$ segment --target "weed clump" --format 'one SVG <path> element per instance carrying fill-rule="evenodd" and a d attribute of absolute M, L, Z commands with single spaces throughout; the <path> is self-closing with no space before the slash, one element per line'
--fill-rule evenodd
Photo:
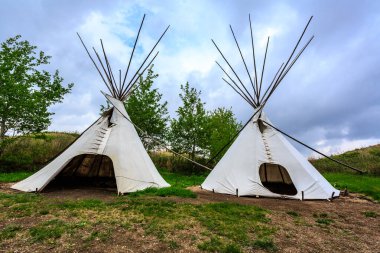
<path fill-rule="evenodd" d="M 367 211 L 363 213 L 365 217 L 370 218 L 375 218 L 379 215 L 375 212 L 371 211 Z"/>
<path fill-rule="evenodd" d="M 7 239 L 9 239 L 15 237 L 16 233 L 22 229 L 21 225 L 11 224 L 6 226 L 1 230 L 0 231 L 0 241 Z"/>

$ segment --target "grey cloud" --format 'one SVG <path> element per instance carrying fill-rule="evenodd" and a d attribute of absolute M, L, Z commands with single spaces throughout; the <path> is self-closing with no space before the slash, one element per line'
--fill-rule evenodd
<path fill-rule="evenodd" d="M 3 1 L 0 11 L 0 20 L 3 25 L 0 29 L 0 42 L 19 33 L 53 57 L 50 69 L 59 69 L 66 82 L 73 82 L 77 84 L 64 103 L 51 108 L 56 114 L 53 119 L 53 130 L 83 130 L 99 112 L 99 105 L 105 102 L 99 90 L 105 88 L 78 41 L 75 33 L 84 23 L 91 13 L 100 13 L 108 22 L 116 19 L 115 15 L 122 15 L 119 26 L 136 32 L 142 13 L 148 13 L 147 21 L 143 31 L 144 45 L 141 49 L 142 55 L 168 23 L 172 27 L 160 47 L 160 55 L 155 64 L 155 69 L 160 75 L 156 85 L 164 95 L 164 99 L 169 101 L 170 116 L 175 116 L 175 111 L 180 103 L 178 96 L 179 86 L 187 81 L 201 91 L 208 110 L 221 106 L 233 109 L 239 120 L 245 122 L 253 112 L 251 108 L 220 79 L 224 75 L 215 64 L 207 70 L 185 65 L 183 60 L 199 53 L 199 64 L 208 68 L 208 63 L 217 60 L 223 62 L 209 39 L 215 39 L 244 80 L 248 81 L 228 26 L 232 25 L 244 52 L 250 55 L 250 45 L 248 13 L 252 14 L 256 44 L 260 39 L 257 33 L 269 27 L 280 31 L 271 38 L 264 80 L 266 86 L 279 66 L 285 60 L 310 16 L 314 17 L 305 39 L 313 35 L 317 36 L 267 104 L 266 111 L 270 118 L 278 127 L 313 146 L 335 150 L 344 142 L 351 141 L 380 139 L 379 123 L 380 117 L 380 89 L 379 85 L 380 49 L 378 43 L 380 36 L 380 3 L 375 1 L 275 1 L 213 1 L 133 1 L 126 3 L 122 1 L 109 3 L 102 1 Z M 123 53 L 130 49 L 130 37 L 111 31 L 124 44 Z M 115 68 L 121 67 L 125 56 L 117 53 L 110 56 Z M 97 29 L 93 31 L 82 31 L 88 40 L 105 36 Z M 258 65 L 261 69 L 263 53 L 261 48 L 257 51 Z M 296 145 L 304 154 L 310 152 Z M 247 62 L 252 65 L 252 59 L 247 55 Z"/>

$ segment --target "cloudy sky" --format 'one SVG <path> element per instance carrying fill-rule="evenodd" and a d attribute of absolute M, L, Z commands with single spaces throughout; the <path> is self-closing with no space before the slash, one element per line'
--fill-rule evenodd
<path fill-rule="evenodd" d="M 258 66 L 262 65 L 267 36 L 271 37 L 268 52 L 266 70 L 263 79 L 264 87 L 268 84 L 276 71 L 290 53 L 310 16 L 314 17 L 303 42 L 315 34 L 313 41 L 268 102 L 265 111 L 273 123 L 282 130 L 329 154 L 373 144 L 380 142 L 380 1 L 372 1 L 215 1 L 37 1 L 2 0 L 0 11 L 0 42 L 18 34 L 53 57 L 47 70 L 59 69 L 66 83 L 75 83 L 72 94 L 66 96 L 63 103 L 50 108 L 55 113 L 49 130 L 81 132 L 98 117 L 100 105 L 105 103 L 105 99 L 99 91 L 106 89 L 76 36 L 76 32 L 80 33 L 86 43 L 99 49 L 99 38 L 103 39 L 114 70 L 126 68 L 135 37 L 143 14 L 147 15 L 133 62 L 135 67 L 148 52 L 167 25 L 172 25 L 157 49 L 161 52 L 155 62 L 155 72 L 160 75 L 155 84 L 168 102 L 171 116 L 175 117 L 175 110 L 181 104 L 178 96 L 180 84 L 188 82 L 202 92 L 202 97 L 208 110 L 223 106 L 232 109 L 240 121 L 246 122 L 253 112 L 252 108 L 228 87 L 222 80 L 223 74 L 214 61 L 224 62 L 211 42 L 212 37 L 245 81 L 248 80 L 229 28 L 231 24 L 247 60 L 248 65 L 252 67 L 248 14 L 252 16 Z M 296 145 L 307 157 L 314 154 Z"/>

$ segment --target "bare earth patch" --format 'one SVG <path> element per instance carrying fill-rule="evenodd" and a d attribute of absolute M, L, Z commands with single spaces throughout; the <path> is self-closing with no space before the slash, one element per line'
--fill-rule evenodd
<path fill-rule="evenodd" d="M 54 207 L 43 213 L 43 207 L 38 207 L 39 213 L 33 213 L 34 209 L 28 213 L 28 206 L 16 203 L 8 207 L 6 201 L 0 206 L 0 210 L 21 210 L 9 218 L 7 213 L 0 214 L 0 232 L 15 224 L 22 227 L 13 237 L 3 233 L 6 237 L 0 242 L 0 252 L 158 252 L 201 252 L 197 245 L 202 241 L 208 240 L 210 235 L 202 232 L 204 228 L 194 219 L 180 220 L 178 224 L 167 224 L 180 227 L 169 233 L 160 236 L 160 224 L 147 225 L 149 214 L 144 219 L 144 210 L 135 211 L 132 200 L 128 197 L 118 197 L 115 191 L 108 189 L 99 189 L 89 188 L 63 190 L 57 189 L 38 194 L 49 205 L 93 199 L 105 202 L 106 207 L 116 201 L 120 201 L 116 209 L 103 210 L 102 204 L 87 202 L 83 205 L 95 205 L 82 208 L 71 206 L 60 209 Z M 197 194 L 198 198 L 160 197 L 150 196 L 140 198 L 148 203 L 154 203 L 162 200 L 181 204 L 198 206 L 213 203 L 234 203 L 250 206 L 255 206 L 268 210 L 269 226 L 275 229 L 273 239 L 276 249 L 257 249 L 242 247 L 243 252 L 268 252 L 272 251 L 283 252 L 379 252 L 380 246 L 380 205 L 365 198 L 361 195 L 351 194 L 347 197 L 341 197 L 332 201 L 306 201 L 279 199 L 242 197 L 212 193 L 194 186 L 187 188 Z M 64 220 L 65 232 L 56 238 L 39 241 L 31 236 L 30 230 L 47 222 L 57 220 Z M 17 192 L 10 189 L 11 183 L 0 183 L 0 193 L 5 194 L 17 195 Z M 59 232 L 59 224 L 55 228 Z M 242 223 L 246 222 L 241 218 Z"/>
<path fill-rule="evenodd" d="M 197 186 L 188 188 L 198 194 L 197 202 L 201 203 L 218 201 L 224 201 L 233 202 L 245 205 L 254 205 L 267 209 L 271 211 L 270 217 L 273 223 L 278 229 L 275 238 L 275 242 L 278 247 L 280 252 L 379 252 L 380 246 L 380 217 L 370 218 L 365 216 L 364 212 L 369 212 L 380 213 L 380 205 L 367 199 L 363 195 L 351 193 L 349 196 L 337 198 L 332 201 L 305 201 L 281 199 L 241 197 L 214 193 L 201 189 Z M 326 219 L 331 219 L 332 223 L 328 225 L 324 224 L 320 217 L 321 213 L 323 217 L 327 214 Z"/>

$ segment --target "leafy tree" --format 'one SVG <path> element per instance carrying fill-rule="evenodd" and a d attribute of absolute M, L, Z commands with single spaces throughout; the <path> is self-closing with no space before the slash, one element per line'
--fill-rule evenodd
<path fill-rule="evenodd" d="M 148 70 L 147 75 L 144 80 L 141 76 L 138 82 L 136 88 L 126 101 L 125 104 L 126 109 L 132 121 L 146 133 L 138 131 L 144 145 L 148 149 L 152 149 L 156 147 L 157 143 L 151 141 L 150 136 L 157 138 L 161 140 L 166 139 L 167 125 L 166 123 L 169 119 L 167 107 L 167 102 L 161 102 L 162 94 L 159 93 L 157 88 L 153 89 L 152 88 L 154 81 L 159 75 L 153 73 L 153 64 Z"/>
<path fill-rule="evenodd" d="M 45 55 L 43 51 L 36 52 L 37 47 L 32 45 L 27 41 L 20 41 L 21 36 L 18 35 L 1 43 L 0 56 L 0 142 L 3 140 L 7 132 L 21 133 L 40 132 L 46 129 L 50 125 L 51 121 L 50 116 L 54 114 L 48 111 L 49 106 L 53 104 L 62 102 L 63 96 L 71 91 L 73 84 L 69 84 L 66 88 L 62 85 L 63 79 L 57 70 L 52 74 L 42 68 L 49 63 L 50 56 Z"/>
<path fill-rule="evenodd" d="M 231 109 L 222 108 L 218 108 L 213 111 L 209 113 L 207 122 L 208 140 L 208 149 L 210 153 L 210 157 L 214 157 L 234 136 L 238 132 L 242 126 L 236 119 Z M 216 158 L 221 158 L 228 148 L 225 148 L 223 152 Z"/>
<path fill-rule="evenodd" d="M 177 111 L 178 119 L 173 119 L 171 122 L 171 132 L 170 137 L 172 148 L 177 152 L 190 154 L 192 159 L 195 159 L 196 154 L 204 154 L 204 149 L 207 144 L 207 128 L 206 130 L 207 115 L 204 107 L 204 103 L 201 101 L 200 96 L 201 92 L 199 92 L 194 88 L 190 88 L 188 83 L 185 85 L 181 85 L 182 93 L 179 95 L 182 101 L 183 105 L 179 107 Z"/>

